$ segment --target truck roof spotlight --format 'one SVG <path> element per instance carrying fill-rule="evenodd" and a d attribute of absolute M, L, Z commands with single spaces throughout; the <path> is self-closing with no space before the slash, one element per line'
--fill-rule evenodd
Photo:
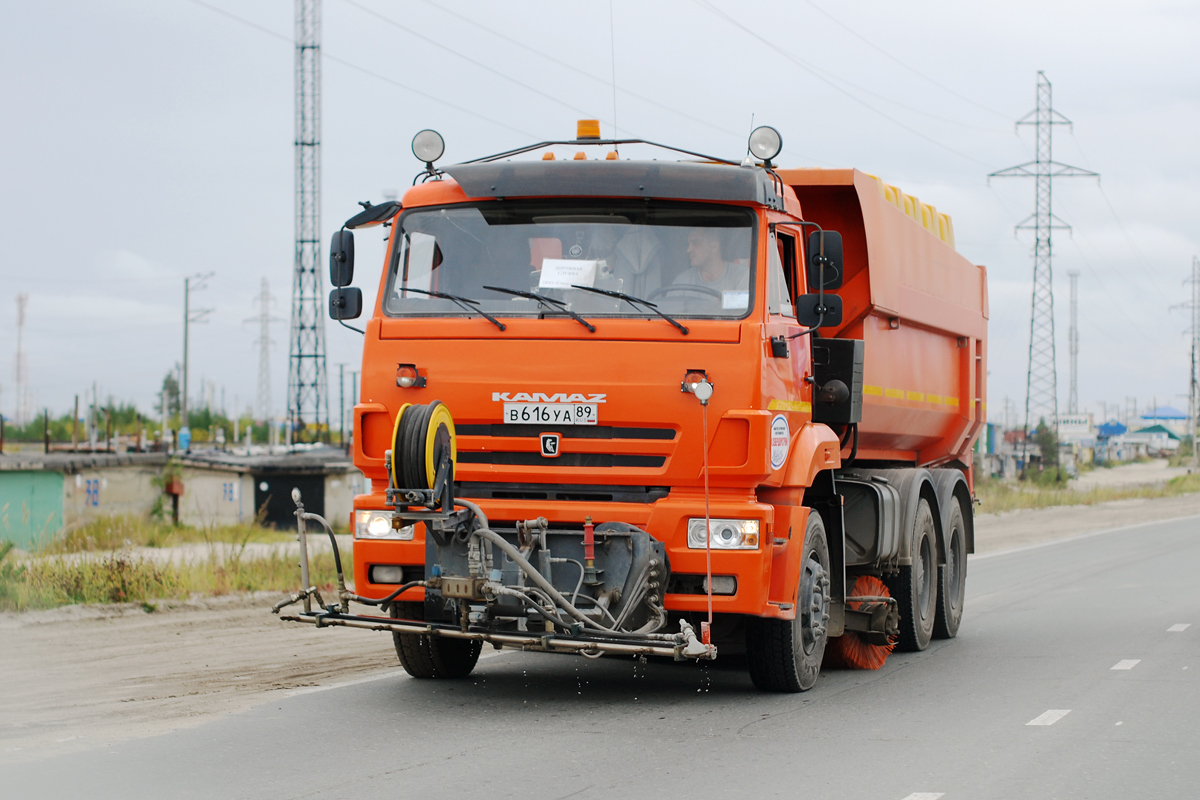
<path fill-rule="evenodd" d="M 769 168 L 771 160 L 777 157 L 782 149 L 782 137 L 777 130 L 769 126 L 760 126 L 751 133 L 748 143 L 748 149 L 754 156 L 763 160 Z"/>
<path fill-rule="evenodd" d="M 444 154 L 445 146 L 443 138 L 439 133 L 430 129 L 425 129 L 418 132 L 414 137 L 412 143 L 412 151 L 418 159 L 430 166 Z"/>

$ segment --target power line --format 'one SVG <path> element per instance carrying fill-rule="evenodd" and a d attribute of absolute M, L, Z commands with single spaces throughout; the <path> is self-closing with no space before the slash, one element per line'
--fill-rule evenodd
<path fill-rule="evenodd" d="M 754 31 L 707 0 L 694 0 L 696 4 L 725 20 L 803 69 L 832 88 L 848 97 L 858 104 L 918 137 L 960 157 L 981 165 L 988 166 L 984 162 L 945 144 L 902 122 L 866 102 L 824 75 L 825 71 L 795 56 Z M 862 91 L 871 92 L 842 79 L 837 79 Z"/>
<path fill-rule="evenodd" d="M 343 0 L 344 3 L 358 9 L 363 12 L 414 37 L 488 72 L 525 89 L 582 116 L 589 116 L 590 113 L 537 88 L 458 51 L 397 21 L 354 0 Z"/>
<path fill-rule="evenodd" d="M 421 0 L 426 4 L 473 27 L 481 30 L 526 51 L 582 76 L 603 84 L 609 80 L 586 71 L 567 61 L 562 60 L 474 20 L 451 9 L 428 0 Z M 642 101 L 656 108 L 679 116 L 717 131 L 741 138 L 747 133 L 732 130 L 663 103 L 659 101 L 623 87 L 617 86 L 619 92 Z"/>
<path fill-rule="evenodd" d="M 926 75 L 866 38 L 811 0 L 806 0 L 807 4 L 845 30 L 872 48 L 924 80 L 954 96 L 978 108 L 1008 120 L 1009 115 L 979 103 L 971 98 L 964 95 Z"/>
<path fill-rule="evenodd" d="M 431 101 L 530 138 L 537 139 L 536 135 L 485 115 L 471 109 L 451 102 L 349 61 L 322 49 L 321 59 L 333 62 Z M 296 40 L 223 9 L 200 0 L 188 0 L 189 2 L 295 46 Z"/>

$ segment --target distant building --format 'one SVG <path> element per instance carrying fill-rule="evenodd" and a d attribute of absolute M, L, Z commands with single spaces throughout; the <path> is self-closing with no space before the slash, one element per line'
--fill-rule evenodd
<path fill-rule="evenodd" d="M 1128 442 L 1138 444 L 1144 444 L 1149 454 L 1165 454 L 1175 452 L 1180 447 L 1180 437 L 1162 423 L 1144 428 L 1132 433 L 1127 433 L 1123 438 Z"/>
<path fill-rule="evenodd" d="M 1058 436 L 1060 443 L 1066 443 L 1077 444 L 1086 439 L 1090 440 L 1096 435 L 1093 426 L 1093 416 L 1089 413 L 1077 413 L 1075 414 L 1063 414 L 1058 416 Z"/>
<path fill-rule="evenodd" d="M 1170 406 L 1160 406 L 1143 413 L 1140 417 L 1144 424 L 1151 426 L 1164 426 L 1178 437 L 1189 434 L 1188 427 L 1189 418 L 1187 413 Z"/>

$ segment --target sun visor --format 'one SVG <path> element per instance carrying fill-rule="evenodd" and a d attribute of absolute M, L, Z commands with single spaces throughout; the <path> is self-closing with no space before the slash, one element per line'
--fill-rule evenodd
<path fill-rule="evenodd" d="M 665 199 L 755 202 L 781 210 L 783 204 L 768 173 L 763 169 L 713 164 L 624 161 L 572 161 L 497 162 L 449 166 L 443 170 L 458 183 L 469 197 L 641 197 Z"/>

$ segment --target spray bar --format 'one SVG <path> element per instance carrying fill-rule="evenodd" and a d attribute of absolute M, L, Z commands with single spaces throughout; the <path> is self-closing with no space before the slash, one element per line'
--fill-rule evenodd
<path fill-rule="evenodd" d="M 303 612 L 296 616 L 281 616 L 280 620 L 313 624 L 319 627 L 341 626 L 361 629 L 484 641 L 500 647 L 547 652 L 559 652 L 591 654 L 604 653 L 627 655 L 650 655 L 668 657 L 678 660 L 698 659 L 711 660 L 716 658 L 716 648 L 700 642 L 691 625 L 685 620 L 681 620 L 681 632 L 675 635 L 655 634 L 644 635 L 646 642 L 619 642 L 600 639 L 566 637 L 552 634 L 531 634 L 466 631 L 449 625 L 362 615 L 349 615 L 325 612 L 309 613 Z"/>

